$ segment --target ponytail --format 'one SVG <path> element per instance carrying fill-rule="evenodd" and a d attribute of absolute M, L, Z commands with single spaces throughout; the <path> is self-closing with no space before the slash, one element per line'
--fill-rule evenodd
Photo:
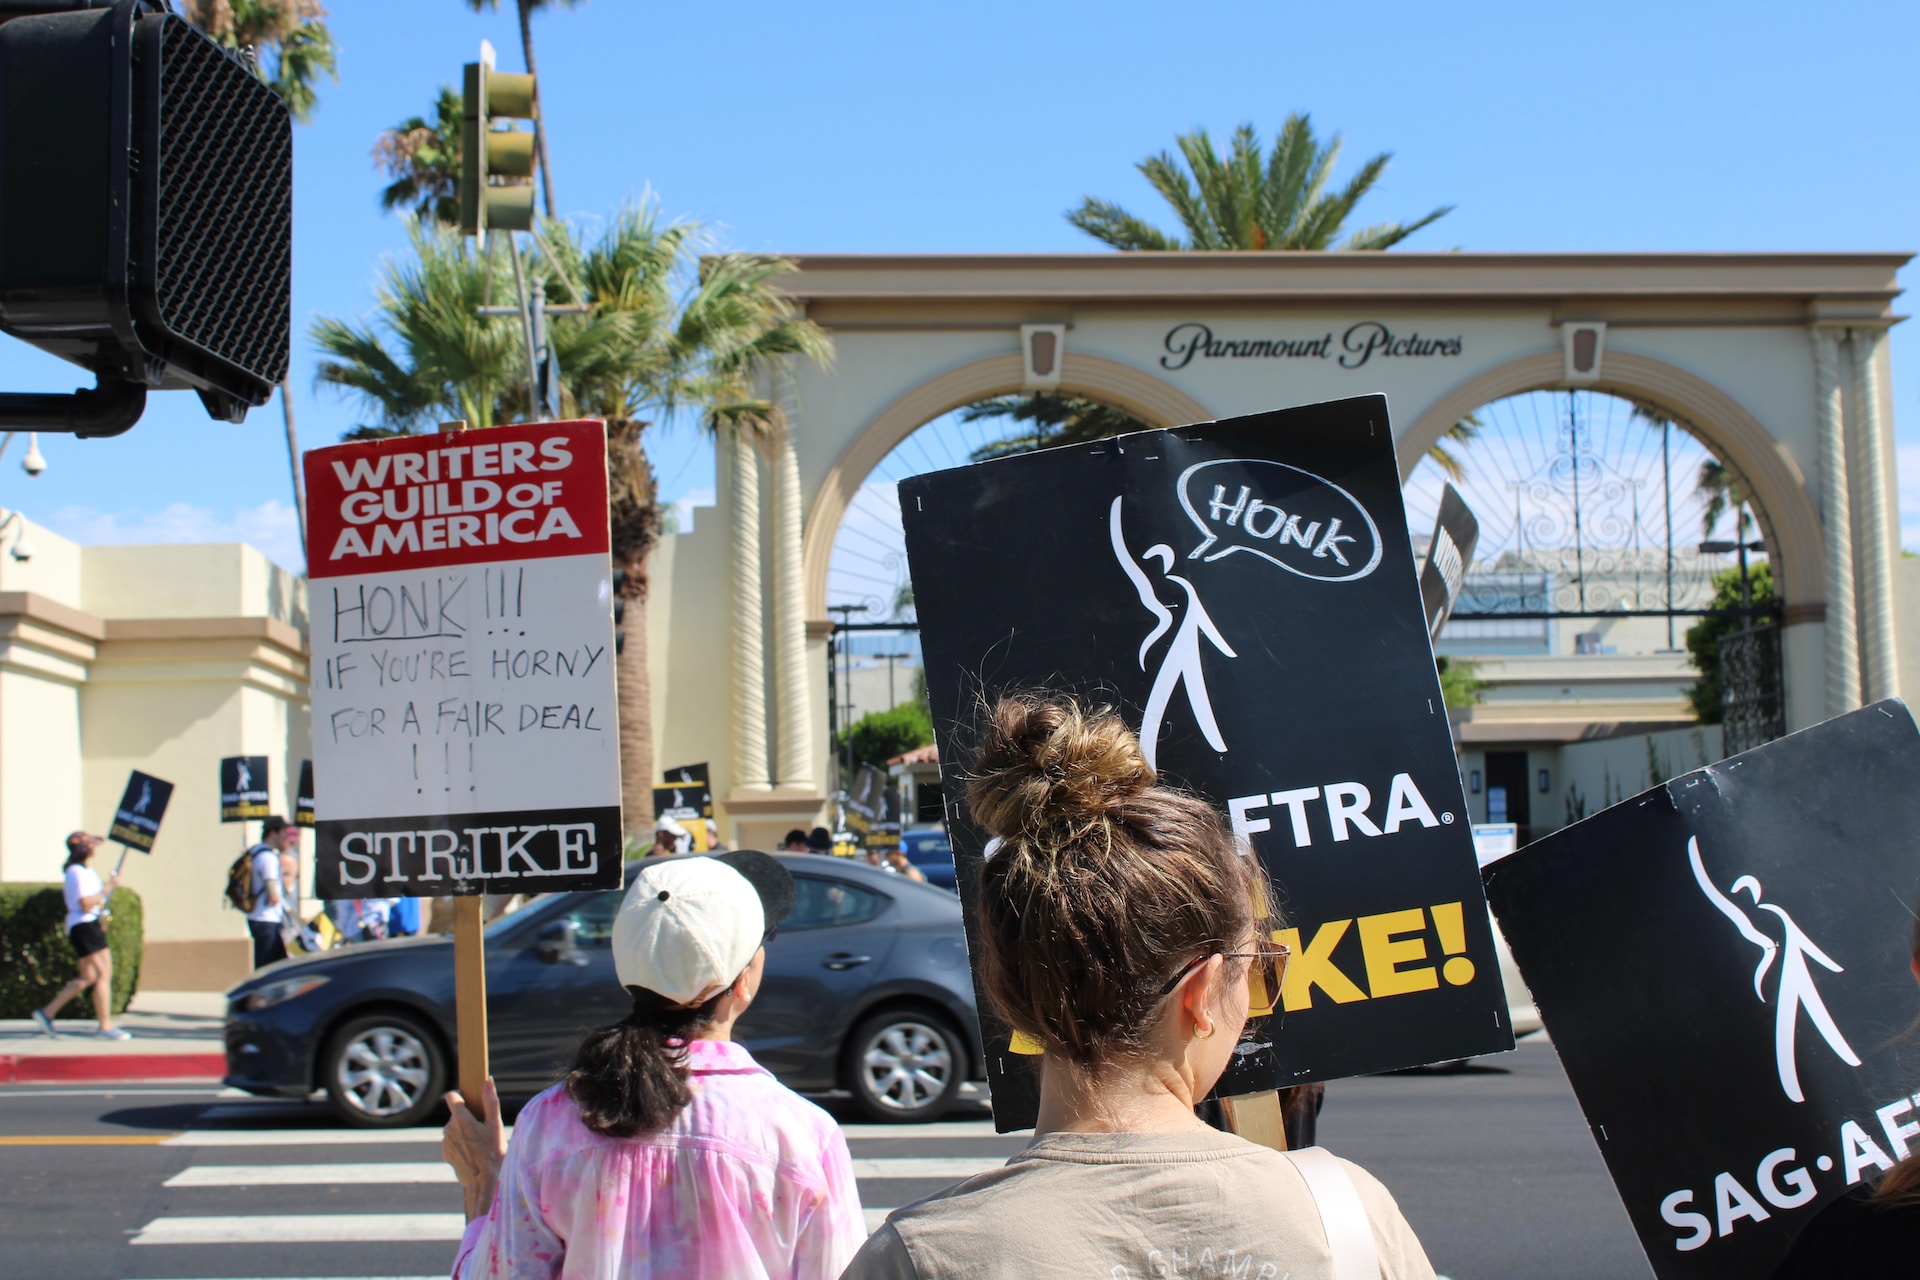
<path fill-rule="evenodd" d="M 657 993 L 632 986 L 633 1009 L 624 1020 L 590 1031 L 579 1047 L 563 1084 L 587 1127 L 605 1136 L 623 1138 L 664 1129 L 691 1100 L 686 1059 L 686 1041 L 711 1019 L 725 990 L 699 1006 L 676 1006 Z"/>

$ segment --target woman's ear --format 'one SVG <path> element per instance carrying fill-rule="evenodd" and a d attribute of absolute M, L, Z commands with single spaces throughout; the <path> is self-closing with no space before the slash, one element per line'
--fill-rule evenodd
<path fill-rule="evenodd" d="M 1193 1025 L 1197 1036 L 1204 1038 L 1211 1034 L 1218 1016 L 1217 1005 L 1217 990 L 1226 962 L 1225 957 L 1215 954 L 1188 974 L 1178 989 L 1178 1005 L 1185 1016 Z"/>

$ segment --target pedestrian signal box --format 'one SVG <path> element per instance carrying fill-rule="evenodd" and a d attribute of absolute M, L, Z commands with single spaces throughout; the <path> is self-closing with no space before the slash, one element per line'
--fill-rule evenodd
<path fill-rule="evenodd" d="M 123 0 L 109 8 L 95 0 L 0 0 L 0 330 L 94 372 L 98 387 L 69 395 L 0 394 L 0 430 L 68 431 L 87 436 L 117 435 L 139 421 L 148 390 L 194 389 L 215 419 L 239 422 L 284 380 L 290 352 L 292 125 L 286 108 L 242 57 L 221 48 L 183 19 L 150 0 Z"/>

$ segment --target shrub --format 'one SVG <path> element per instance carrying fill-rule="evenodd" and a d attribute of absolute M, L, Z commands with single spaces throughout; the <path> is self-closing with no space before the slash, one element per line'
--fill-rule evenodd
<path fill-rule="evenodd" d="M 844 753 L 850 746 L 854 765 L 870 764 L 885 772 L 888 759 L 933 742 L 933 728 L 929 709 L 925 701 L 908 701 L 888 710 L 867 713 L 840 734 L 838 749 Z"/>
<path fill-rule="evenodd" d="M 1718 643 L 1724 637 L 1744 629 L 1749 624 L 1747 619 L 1722 615 L 1705 616 L 1686 632 L 1685 644 L 1699 677 L 1686 694 L 1700 724 L 1719 724 L 1722 719 L 1722 695 L 1719 665 Z M 1752 608 L 1765 609 L 1775 604 L 1770 562 L 1762 561 L 1749 566 L 1749 591 Z M 1715 593 L 1711 608 L 1717 610 L 1737 609 L 1741 602 L 1739 569 L 1733 568 L 1714 575 Z M 1750 620 L 1755 628 L 1772 625 L 1772 619 L 1763 615 Z"/>
<path fill-rule="evenodd" d="M 77 960 L 64 930 L 65 905 L 59 885 L 0 884 L 0 1018 L 24 1018 L 47 1003 L 78 971 Z M 113 893 L 107 931 L 113 961 L 112 1010 L 116 1015 L 125 1009 L 136 990 L 143 948 L 143 910 L 139 895 L 123 885 Z M 61 1010 L 61 1017 L 93 1018 L 91 996 L 84 991 Z"/>

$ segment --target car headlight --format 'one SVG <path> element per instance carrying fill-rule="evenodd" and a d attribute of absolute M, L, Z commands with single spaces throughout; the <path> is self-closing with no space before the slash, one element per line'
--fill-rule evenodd
<path fill-rule="evenodd" d="M 268 984 L 242 997 L 237 1003 L 242 1010 L 249 1012 L 261 1011 L 305 994 L 327 983 L 331 978 L 316 975 L 285 979 Z"/>

